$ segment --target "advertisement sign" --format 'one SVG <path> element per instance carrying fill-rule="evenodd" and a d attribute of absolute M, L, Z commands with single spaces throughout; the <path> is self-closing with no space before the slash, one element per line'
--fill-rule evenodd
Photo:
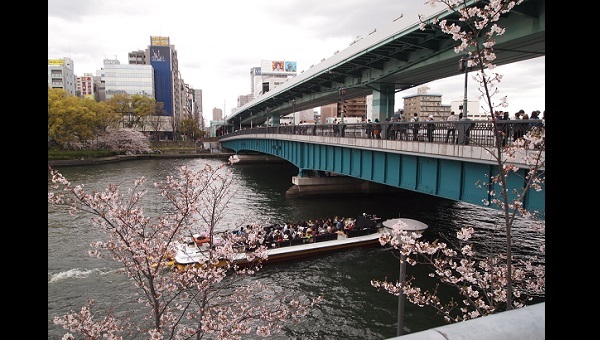
<path fill-rule="evenodd" d="M 64 60 L 62 59 L 48 59 L 48 65 L 62 65 L 64 64 Z"/>
<path fill-rule="evenodd" d="M 150 58 L 151 62 L 164 62 L 169 61 L 170 47 L 154 46 L 150 46 Z"/>
<path fill-rule="evenodd" d="M 169 46 L 169 37 L 153 36 L 151 36 L 151 41 L 150 45 L 153 46 Z"/>
<path fill-rule="evenodd" d="M 296 62 L 294 61 L 285 61 L 284 68 L 285 71 L 288 72 L 297 72 Z"/>
<path fill-rule="evenodd" d="M 275 60 L 261 60 L 261 71 L 262 75 L 277 74 L 291 75 L 295 75 L 297 71 L 296 63 L 295 61 Z"/>

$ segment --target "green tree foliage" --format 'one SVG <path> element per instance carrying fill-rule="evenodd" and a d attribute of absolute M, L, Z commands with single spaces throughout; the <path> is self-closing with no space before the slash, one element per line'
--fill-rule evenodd
<path fill-rule="evenodd" d="M 156 109 L 156 100 L 148 96 L 138 94 L 131 95 L 132 119 L 133 117 L 132 127 L 136 127 L 143 131 L 145 130 L 145 121 L 147 117 L 155 113 Z"/>
<path fill-rule="evenodd" d="M 73 149 L 80 148 L 88 141 L 94 137 L 94 130 L 96 126 L 96 102 L 90 99 L 83 99 L 70 95 L 62 89 L 54 89 L 48 88 L 48 137 L 49 143 L 53 143 L 63 149 Z"/>
<path fill-rule="evenodd" d="M 122 118 L 120 114 L 112 110 L 110 106 L 105 102 L 98 102 L 96 106 L 96 112 L 97 118 L 96 129 L 97 133 L 101 133 L 105 132 L 108 128 L 117 129 Z"/>
<path fill-rule="evenodd" d="M 61 89 L 52 89 L 48 87 L 48 143 L 58 147 L 63 150 L 81 149 L 91 147 L 101 148 L 111 143 L 99 143 L 100 139 L 105 140 L 111 140 L 115 130 L 126 128 L 138 130 L 143 130 L 149 124 L 156 127 L 156 131 L 161 127 L 160 122 L 153 124 L 152 117 L 156 117 L 158 110 L 164 113 L 164 107 L 156 103 L 154 98 L 142 95 L 117 94 L 105 102 L 97 102 L 93 99 L 76 97 Z M 198 136 L 198 132 L 194 130 L 193 135 Z"/>
<path fill-rule="evenodd" d="M 131 97 L 128 93 L 123 94 L 119 93 L 114 95 L 114 96 L 106 101 L 107 105 L 109 106 L 111 111 L 119 114 L 124 120 L 123 127 L 131 128 L 133 125 L 133 121 L 131 116 L 132 114 Z"/>
<path fill-rule="evenodd" d="M 195 140 L 204 137 L 204 131 L 200 130 L 196 121 L 193 117 L 189 116 L 191 117 L 184 118 L 181 123 L 180 129 L 180 133 L 184 136 L 186 140 Z"/>

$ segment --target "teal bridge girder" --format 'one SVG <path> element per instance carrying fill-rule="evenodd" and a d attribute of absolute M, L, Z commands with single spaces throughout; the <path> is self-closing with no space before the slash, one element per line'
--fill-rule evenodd
<path fill-rule="evenodd" d="M 227 137 L 220 139 L 221 146 L 240 154 L 255 152 L 279 157 L 298 167 L 300 178 L 308 170 L 316 170 L 335 173 L 351 177 L 457 201 L 461 201 L 480 206 L 491 208 L 498 208 L 488 204 L 493 198 L 491 191 L 499 192 L 499 185 L 489 188 L 490 177 L 498 173 L 497 166 L 491 159 L 481 156 L 486 153 L 478 146 L 415 142 L 403 142 L 403 148 L 377 147 L 394 141 L 371 140 L 339 142 L 345 138 L 338 138 L 311 136 L 298 136 L 296 141 L 288 136 L 258 134 Z M 522 201 L 524 208 L 531 212 L 537 211 L 539 219 L 544 219 L 545 211 L 545 190 L 537 191 L 530 189 Z M 514 197 L 513 189 L 520 191 L 525 186 L 524 178 L 528 169 L 522 168 L 507 177 L 510 202 Z"/>

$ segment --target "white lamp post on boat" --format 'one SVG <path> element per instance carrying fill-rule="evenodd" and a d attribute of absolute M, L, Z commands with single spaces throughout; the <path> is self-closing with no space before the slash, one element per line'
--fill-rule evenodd
<path fill-rule="evenodd" d="M 397 226 L 402 230 L 409 232 L 414 232 L 420 235 L 424 230 L 428 228 L 427 224 L 413 219 L 403 218 L 398 218 L 396 219 L 390 219 L 383 222 L 384 227 L 393 229 Z M 399 294 L 398 309 L 398 313 L 397 336 L 401 336 L 403 327 L 404 315 L 404 299 L 405 301 L 403 290 L 401 289 Z M 401 287 L 404 285 L 406 268 L 406 256 L 401 253 L 400 256 L 400 265 L 399 282 Z"/>

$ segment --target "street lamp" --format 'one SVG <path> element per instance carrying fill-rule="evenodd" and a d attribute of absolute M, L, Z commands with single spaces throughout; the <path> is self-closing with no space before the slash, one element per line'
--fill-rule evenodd
<path fill-rule="evenodd" d="M 467 92 L 468 70 L 468 62 L 470 58 L 468 55 L 462 57 L 459 61 L 459 71 L 460 71 L 464 72 L 465 76 L 464 85 L 464 89 L 463 108 L 463 118 L 467 120 Z"/>
<path fill-rule="evenodd" d="M 293 110 L 293 125 L 296 125 L 295 113 L 295 109 L 296 101 L 294 98 L 291 102 Z"/>
<path fill-rule="evenodd" d="M 392 229 L 396 229 L 397 228 L 409 232 L 413 232 L 421 235 L 424 230 L 428 228 L 427 224 L 417 220 L 406 218 L 398 218 L 396 219 L 390 219 L 383 222 L 384 227 Z M 405 281 L 406 265 L 407 255 L 402 254 L 402 250 L 400 253 L 400 263 L 399 284 L 401 288 L 398 299 L 398 311 L 397 336 L 401 336 L 403 332 L 404 312 L 405 299 L 403 291 L 403 286 Z"/>
<path fill-rule="evenodd" d="M 341 122 L 343 125 L 344 121 L 344 96 L 346 92 L 346 89 L 343 87 L 341 87 L 339 91 L 339 94 L 341 98 L 341 107 L 340 111 L 341 115 Z"/>

